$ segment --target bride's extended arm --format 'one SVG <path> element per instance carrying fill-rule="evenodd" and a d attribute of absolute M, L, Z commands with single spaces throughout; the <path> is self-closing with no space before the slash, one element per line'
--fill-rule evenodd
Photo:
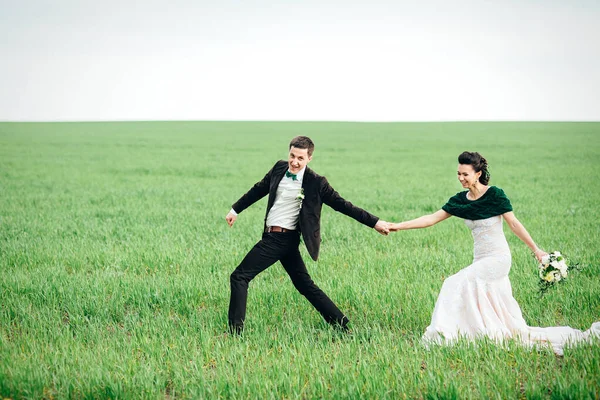
<path fill-rule="evenodd" d="M 502 215 L 510 228 L 515 234 L 520 239 L 532 250 L 536 258 L 540 261 L 543 256 L 547 254 L 546 252 L 542 250 L 537 246 L 528 232 L 520 221 L 516 217 L 513 212 L 508 212 Z"/>
<path fill-rule="evenodd" d="M 411 229 L 416 229 L 429 227 L 438 223 L 452 216 L 444 210 L 440 210 L 432 214 L 425 215 L 415 219 L 408 221 L 398 223 L 394 223 L 390 224 L 390 231 L 395 231 Z"/>

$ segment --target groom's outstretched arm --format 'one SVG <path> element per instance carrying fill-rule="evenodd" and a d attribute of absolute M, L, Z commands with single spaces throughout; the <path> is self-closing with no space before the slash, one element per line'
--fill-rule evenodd
<path fill-rule="evenodd" d="M 232 211 L 226 216 L 226 220 L 229 225 L 232 226 L 236 219 L 238 214 L 268 194 L 269 192 L 270 183 L 274 168 L 280 163 L 278 162 L 263 178 L 262 180 L 258 182 L 236 202 L 232 206 Z"/>
<path fill-rule="evenodd" d="M 333 189 L 325 177 L 322 177 L 320 191 L 320 195 L 323 202 L 333 209 L 350 217 L 365 225 L 375 229 L 381 234 L 386 235 L 389 233 L 389 224 L 363 209 L 354 205 L 340 196 L 338 192 Z"/>

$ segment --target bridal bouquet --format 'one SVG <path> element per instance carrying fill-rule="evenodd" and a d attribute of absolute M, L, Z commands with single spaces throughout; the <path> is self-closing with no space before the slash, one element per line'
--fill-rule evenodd
<path fill-rule="evenodd" d="M 542 258 L 542 262 L 538 265 L 540 281 L 539 280 L 540 295 L 543 295 L 546 290 L 567 277 L 569 272 L 574 269 L 579 269 L 577 264 L 571 266 L 567 265 L 565 257 L 558 251 L 555 251 Z"/>

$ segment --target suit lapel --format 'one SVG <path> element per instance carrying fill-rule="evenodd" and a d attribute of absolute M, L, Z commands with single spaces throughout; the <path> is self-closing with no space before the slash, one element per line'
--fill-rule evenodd
<path fill-rule="evenodd" d="M 307 195 L 310 199 L 312 194 L 314 183 L 314 175 L 312 171 L 307 167 L 304 174 L 302 184 L 302 190 L 305 195 L 305 200 Z M 301 219 L 306 206 L 310 206 L 310 201 L 303 201 L 302 207 L 300 211 L 300 219 Z"/>
<path fill-rule="evenodd" d="M 302 189 L 305 191 L 309 188 L 312 180 L 312 170 L 310 170 L 307 166 L 303 177 L 302 185 Z"/>

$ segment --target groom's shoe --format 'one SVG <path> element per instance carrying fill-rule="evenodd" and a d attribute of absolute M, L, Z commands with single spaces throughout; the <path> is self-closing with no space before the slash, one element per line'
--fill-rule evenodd
<path fill-rule="evenodd" d="M 229 331 L 232 335 L 236 335 L 238 336 L 242 334 L 243 332 L 243 325 L 231 324 L 229 326 Z"/>
<path fill-rule="evenodd" d="M 335 324 L 335 329 L 342 333 L 347 334 L 351 334 L 352 332 L 348 325 L 341 325 L 337 324 L 336 326 Z"/>
<path fill-rule="evenodd" d="M 344 316 L 338 321 L 331 321 L 330 324 L 337 330 L 344 333 L 351 333 L 349 326 L 348 327 L 349 319 L 345 316 Z"/>

